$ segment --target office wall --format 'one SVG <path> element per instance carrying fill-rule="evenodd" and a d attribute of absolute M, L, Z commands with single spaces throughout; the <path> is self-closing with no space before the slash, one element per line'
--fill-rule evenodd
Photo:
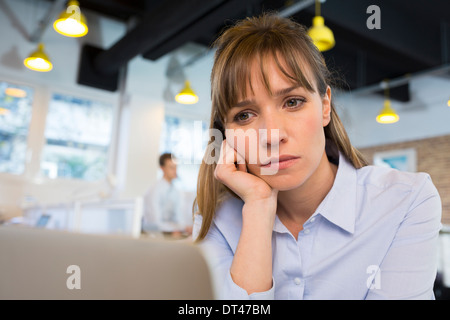
<path fill-rule="evenodd" d="M 402 149 L 415 148 L 417 155 L 417 171 L 429 173 L 433 182 L 438 190 L 441 197 L 443 208 L 442 223 L 446 224 L 450 224 L 450 135 L 446 135 L 436 137 L 405 142 L 388 144 L 385 145 L 359 149 L 367 158 L 370 163 L 373 163 L 373 157 L 374 153 L 378 152 Z"/>

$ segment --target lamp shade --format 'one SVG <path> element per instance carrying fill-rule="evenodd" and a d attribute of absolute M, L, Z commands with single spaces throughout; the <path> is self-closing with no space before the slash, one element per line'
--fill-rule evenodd
<path fill-rule="evenodd" d="M 183 104 L 193 104 L 197 103 L 199 99 L 197 95 L 195 93 L 190 86 L 190 85 L 189 81 L 185 81 L 185 87 L 175 96 L 175 100 L 180 103 Z"/>
<path fill-rule="evenodd" d="M 6 108 L 0 106 L 0 116 L 5 115 L 10 113 L 10 110 Z"/>
<path fill-rule="evenodd" d="M 15 87 L 7 87 L 4 92 L 6 95 L 17 98 L 23 98 L 27 96 L 27 92 L 25 90 Z"/>
<path fill-rule="evenodd" d="M 324 23 L 324 18 L 321 16 L 315 16 L 313 19 L 313 26 L 308 30 L 308 34 L 311 38 L 316 46 L 321 52 L 329 50 L 333 48 L 335 44 L 335 39 L 333 33 Z"/>
<path fill-rule="evenodd" d="M 391 106 L 390 100 L 386 99 L 384 102 L 384 104 L 383 108 L 379 114 L 376 119 L 377 121 L 378 122 L 383 124 L 394 123 L 398 121 L 399 121 L 399 116 Z"/>
<path fill-rule="evenodd" d="M 65 36 L 72 37 L 82 37 L 88 33 L 87 21 L 85 17 L 81 12 L 78 1 L 69 1 L 68 4 L 67 9 L 60 14 L 57 20 L 53 24 L 54 29 L 59 33 Z"/>
<path fill-rule="evenodd" d="M 37 50 L 31 53 L 24 61 L 24 65 L 28 68 L 35 71 L 43 72 L 47 72 L 51 70 L 52 70 L 53 66 L 49 58 L 45 52 L 44 51 L 44 44 L 40 43 Z"/>

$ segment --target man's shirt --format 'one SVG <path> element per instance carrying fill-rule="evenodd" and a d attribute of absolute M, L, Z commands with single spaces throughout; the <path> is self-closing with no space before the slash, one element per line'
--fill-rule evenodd
<path fill-rule="evenodd" d="M 155 229 L 165 232 L 170 232 L 182 230 L 185 226 L 185 224 L 181 210 L 183 201 L 182 194 L 173 183 L 171 183 L 162 177 L 148 190 L 145 196 L 145 200 L 144 225 L 144 229 L 148 228 L 151 229 L 157 228 Z"/>

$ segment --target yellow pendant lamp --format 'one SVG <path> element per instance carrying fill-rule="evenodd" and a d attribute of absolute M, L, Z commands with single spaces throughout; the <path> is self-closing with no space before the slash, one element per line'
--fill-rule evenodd
<path fill-rule="evenodd" d="M 316 14 L 313 20 L 313 26 L 308 30 L 308 34 L 312 39 L 314 44 L 321 52 L 329 50 L 333 48 L 335 44 L 335 41 L 333 33 L 324 23 L 324 18 L 320 14 L 320 4 L 319 0 L 316 0 Z"/>
<path fill-rule="evenodd" d="M 10 113 L 10 110 L 6 108 L 0 107 L 0 116 L 2 116 Z"/>
<path fill-rule="evenodd" d="M 4 101 L 9 101 L 15 98 L 24 98 L 27 96 L 27 92 L 24 90 L 17 87 L 11 86 L 7 87 L 4 91 L 4 95 L 5 93 L 6 97 Z M 9 108 L 0 106 L 0 116 L 5 115 L 10 113 L 11 111 Z"/>
<path fill-rule="evenodd" d="M 4 92 L 7 95 L 11 97 L 20 98 L 24 98 L 27 96 L 27 92 L 25 90 L 15 87 L 7 87 Z"/>
<path fill-rule="evenodd" d="M 393 123 L 399 121 L 399 116 L 391 106 L 390 100 L 386 99 L 384 102 L 384 105 L 382 109 L 376 118 L 377 122 L 384 124 L 388 124 Z"/>
<path fill-rule="evenodd" d="M 199 99 L 198 97 L 192 89 L 189 81 L 185 81 L 185 87 L 175 96 L 175 100 L 180 103 L 183 104 L 193 104 L 197 103 Z"/>
<path fill-rule="evenodd" d="M 88 33 L 87 21 L 85 17 L 81 12 L 78 1 L 69 1 L 68 4 L 67 9 L 60 14 L 58 18 L 53 25 L 54 29 L 59 33 L 65 36 L 72 37 L 82 37 Z"/>
<path fill-rule="evenodd" d="M 53 66 L 49 58 L 45 52 L 44 51 L 44 46 L 41 42 L 40 44 L 39 42 L 38 49 L 30 54 L 24 61 L 24 65 L 28 68 L 35 71 L 43 72 L 47 72 L 51 70 L 52 70 Z"/>
<path fill-rule="evenodd" d="M 385 92 L 384 90 L 385 95 L 385 99 L 382 110 L 380 112 L 376 118 L 376 121 L 383 124 L 387 124 L 394 123 L 398 121 L 399 121 L 399 116 L 391 106 L 390 100 L 389 97 L 389 89 L 388 82 L 389 81 L 385 80 Z"/>

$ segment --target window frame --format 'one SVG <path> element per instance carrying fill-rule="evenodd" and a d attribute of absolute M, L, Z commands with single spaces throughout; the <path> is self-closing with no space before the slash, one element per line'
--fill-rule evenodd
<path fill-rule="evenodd" d="M 16 174 L 8 172 L 0 172 L 0 181 L 15 182 L 24 182 L 29 175 L 30 167 L 32 161 L 33 151 L 31 147 L 33 138 L 32 129 L 34 132 L 36 113 L 38 108 L 36 100 L 37 93 L 39 89 L 38 86 L 27 82 L 8 78 L 10 77 L 0 76 L 0 81 L 8 83 L 14 85 L 30 87 L 33 91 L 33 97 L 31 105 L 31 112 L 32 112 L 30 120 L 28 127 L 28 132 L 26 140 L 26 156 L 23 173 L 21 174 Z"/>
<path fill-rule="evenodd" d="M 53 88 L 47 93 L 49 93 L 47 101 L 47 111 L 45 115 L 45 121 L 44 130 L 42 133 L 42 142 L 40 150 L 39 163 L 39 170 L 37 173 L 41 178 L 47 181 L 54 181 L 58 180 L 62 181 L 66 181 L 75 180 L 73 181 L 96 182 L 106 180 L 109 174 L 114 174 L 114 169 L 115 157 L 117 146 L 117 137 L 119 114 L 118 102 L 111 99 L 103 99 L 98 97 L 98 95 L 83 95 L 75 93 L 75 94 L 69 91 L 61 90 L 58 88 Z M 54 95 L 67 96 L 83 100 L 89 100 L 112 105 L 112 123 L 110 141 L 108 148 L 107 159 L 107 167 L 104 179 L 91 181 L 82 179 L 64 177 L 52 178 L 47 177 L 42 174 L 42 168 L 41 168 L 43 152 L 46 145 L 46 140 L 45 133 L 47 118 L 51 101 Z"/>
<path fill-rule="evenodd" d="M 118 161 L 117 157 L 120 123 L 121 106 L 120 105 L 120 92 L 109 93 L 105 93 L 95 89 L 89 89 L 80 87 L 72 88 L 50 84 L 46 84 L 40 85 L 35 83 L 22 80 L 0 74 L 0 81 L 31 88 L 33 90 L 32 111 L 26 142 L 27 146 L 25 166 L 22 174 L 16 174 L 5 172 L 0 172 L 0 182 L 15 183 L 50 184 L 58 184 L 65 183 L 73 185 L 91 185 L 107 180 L 109 174 L 116 175 L 117 171 L 116 165 Z M 47 115 L 49 111 L 49 105 L 54 94 L 66 95 L 82 99 L 92 100 L 112 105 L 113 111 L 111 134 L 107 157 L 107 168 L 105 177 L 101 180 L 93 181 L 71 178 L 56 178 L 52 179 L 42 175 L 41 168 L 42 153 L 46 144 L 45 131 L 46 127 Z"/>

